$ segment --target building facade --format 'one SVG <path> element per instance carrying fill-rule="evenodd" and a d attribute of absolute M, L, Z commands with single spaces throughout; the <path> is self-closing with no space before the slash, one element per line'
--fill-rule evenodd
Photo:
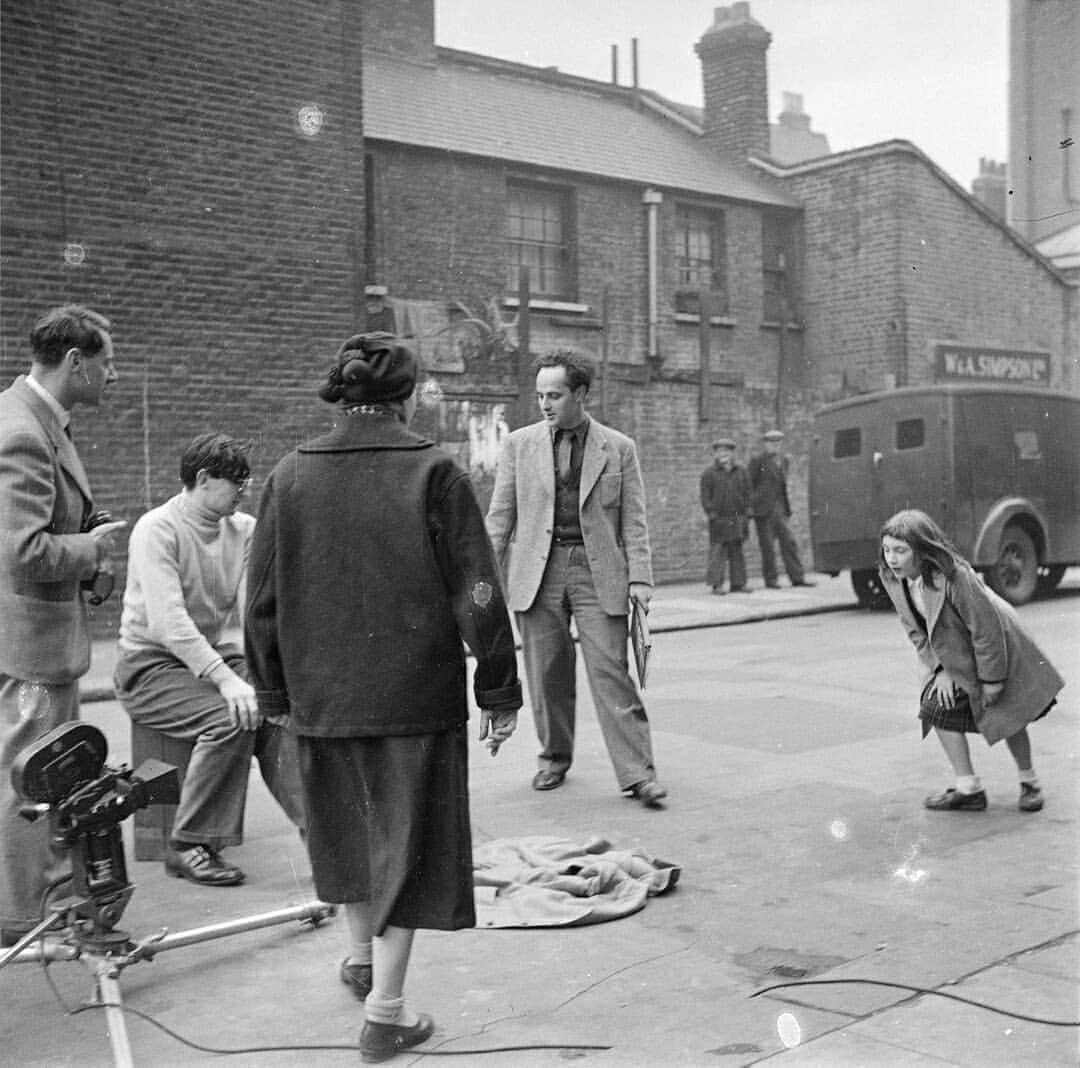
<path fill-rule="evenodd" d="M 706 104 L 701 116 L 642 87 L 603 83 L 437 46 L 433 0 L 345 2 L 261 0 L 242 6 L 207 0 L 195 21 L 142 0 L 124 6 L 93 0 L 59 9 L 43 0 L 3 0 L 3 212 L 0 221 L 0 377 L 5 385 L 27 365 L 26 332 L 41 309 L 82 300 L 114 319 L 120 380 L 100 412 L 80 413 L 76 429 L 101 505 L 132 521 L 176 490 L 178 452 L 194 433 L 213 428 L 257 439 L 256 476 L 331 418 L 314 391 L 341 338 L 389 315 L 418 348 L 428 376 L 418 426 L 459 456 L 486 504 L 500 443 L 511 428 L 535 417 L 530 358 L 561 346 L 592 355 L 599 369 L 590 410 L 638 440 L 648 495 L 656 574 L 661 581 L 702 577 L 708 540 L 697 487 L 713 438 L 735 436 L 744 461 L 770 426 L 783 426 L 792 463 L 794 527 L 807 557 L 806 461 L 811 413 L 829 399 L 965 370 L 1041 367 L 1053 388 L 1077 389 L 1069 287 L 1051 264 L 910 144 L 896 141 L 789 163 L 772 158 L 766 101 L 769 36 L 744 2 L 716 9 L 697 46 Z M 363 301 L 367 286 L 386 287 L 374 312 Z M 116 624 L 107 606 L 100 628 Z"/>

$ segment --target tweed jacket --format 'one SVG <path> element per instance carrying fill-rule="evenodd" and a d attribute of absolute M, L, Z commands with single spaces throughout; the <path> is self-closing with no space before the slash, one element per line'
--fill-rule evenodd
<path fill-rule="evenodd" d="M 442 450 L 389 415 L 343 415 L 336 429 L 286 455 L 272 471 L 263 492 L 251 547 L 245 625 L 245 651 L 261 709 L 266 715 L 289 714 L 291 729 L 304 736 L 347 737 L 422 734 L 460 727 L 468 718 L 464 640 L 477 658 L 472 687 L 478 707 L 498 712 L 521 707 L 513 634 L 483 519 L 467 474 Z"/>
<path fill-rule="evenodd" d="M 627 615 L 629 583 L 653 583 L 643 481 L 633 440 L 591 418 L 582 457 L 579 509 L 584 546 L 600 604 L 607 615 Z M 545 421 L 519 428 L 509 435 L 502 449 L 486 524 L 506 584 L 508 608 L 516 612 L 530 609 L 539 590 L 551 548 L 555 505 L 555 475 L 551 430 Z"/>
<path fill-rule="evenodd" d="M 94 508 L 87 476 L 73 444 L 50 408 L 21 376 L 0 395 L 0 673 L 19 679 L 68 684 L 83 675 L 90 665 L 90 647 L 85 607 L 80 596 L 79 581 L 92 577 L 98 566 L 98 548 L 92 535 L 79 532 Z"/>
<path fill-rule="evenodd" d="M 944 668 L 969 697 L 977 727 L 990 745 L 1015 733 L 1037 718 L 1047 707 L 1064 685 L 1064 680 L 1024 630 L 1013 607 L 988 589 L 970 566 L 962 562 L 951 580 L 937 575 L 935 588 L 924 586 L 927 631 L 923 631 L 912 612 L 901 581 L 887 568 L 880 568 L 881 579 L 925 670 L 923 685 L 940 669 Z M 1004 691 L 992 705 L 984 705 L 980 683 L 1004 682 Z"/>

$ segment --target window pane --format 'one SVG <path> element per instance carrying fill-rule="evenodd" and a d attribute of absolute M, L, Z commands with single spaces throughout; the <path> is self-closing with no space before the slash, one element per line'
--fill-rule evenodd
<path fill-rule="evenodd" d="M 925 441 L 925 426 L 923 418 L 903 420 L 896 423 L 896 449 L 901 450 L 912 449 L 922 447 Z"/>
<path fill-rule="evenodd" d="M 725 268 L 726 246 L 723 212 L 688 206 L 677 206 L 676 214 L 675 251 L 676 283 L 679 291 L 675 296 L 675 310 L 699 312 L 698 292 L 705 290 L 712 294 L 711 308 L 714 314 L 725 314 L 727 309 L 726 274 Z"/>
<path fill-rule="evenodd" d="M 518 288 L 521 267 L 528 267 L 530 272 L 530 286 L 533 293 L 546 296 L 569 296 L 568 256 L 566 219 L 567 199 L 563 191 L 522 185 L 509 187 L 507 193 L 507 284 L 510 289 Z"/>
<path fill-rule="evenodd" d="M 847 428 L 834 432 L 833 458 L 838 459 L 857 456 L 861 453 L 861 428 Z"/>
<path fill-rule="evenodd" d="M 1017 430 L 1014 434 L 1014 439 L 1017 459 L 1023 461 L 1041 460 L 1042 456 L 1038 432 L 1031 430 Z"/>

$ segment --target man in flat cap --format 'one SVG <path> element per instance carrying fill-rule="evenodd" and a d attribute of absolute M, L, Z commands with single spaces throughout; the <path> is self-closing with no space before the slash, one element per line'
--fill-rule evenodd
<path fill-rule="evenodd" d="M 393 306 L 388 296 L 388 289 L 385 285 L 375 284 L 365 285 L 365 332 L 386 332 L 392 335 L 397 333 L 396 314 Z"/>
<path fill-rule="evenodd" d="M 752 492 L 751 504 L 756 527 L 761 555 L 763 576 L 767 588 L 779 587 L 774 542 L 778 542 L 786 571 L 793 587 L 812 586 L 812 582 L 806 580 L 797 545 L 787 522 L 792 514 L 786 482 L 789 464 L 787 457 L 781 455 L 782 431 L 771 429 L 763 434 L 763 452 L 751 458 L 748 469 Z"/>
<path fill-rule="evenodd" d="M 701 503 L 709 523 L 709 550 L 706 581 L 716 595 L 722 595 L 726 567 L 730 566 L 730 589 L 732 593 L 747 592 L 743 542 L 748 534 L 751 490 L 748 474 L 735 460 L 736 442 L 730 438 L 722 438 L 713 443 L 714 461 L 703 472 L 700 481 Z"/>

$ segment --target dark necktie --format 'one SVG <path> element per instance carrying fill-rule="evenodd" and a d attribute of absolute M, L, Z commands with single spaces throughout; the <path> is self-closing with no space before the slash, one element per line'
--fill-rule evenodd
<path fill-rule="evenodd" d="M 557 452 L 557 467 L 560 480 L 565 483 L 569 481 L 572 473 L 572 460 L 573 432 L 561 429 L 558 433 Z"/>

